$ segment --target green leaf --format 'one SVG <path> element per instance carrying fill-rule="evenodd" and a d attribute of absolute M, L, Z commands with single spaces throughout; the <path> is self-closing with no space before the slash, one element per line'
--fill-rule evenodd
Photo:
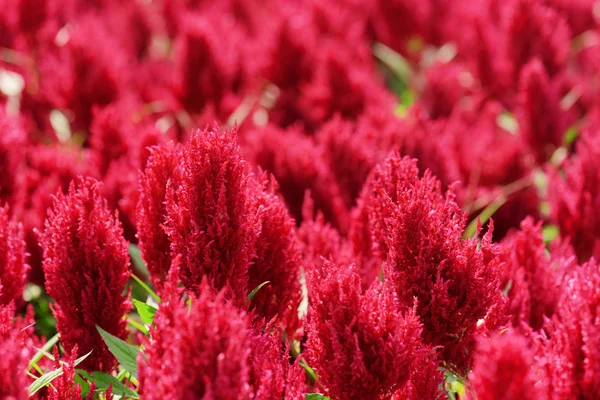
<path fill-rule="evenodd" d="M 104 392 L 112 385 L 114 395 L 115 394 L 121 394 L 125 397 L 136 399 L 139 399 L 139 395 L 134 391 L 126 386 L 115 377 L 109 374 L 97 371 L 92 374 L 92 379 L 96 384 L 96 390 L 100 392 Z"/>
<path fill-rule="evenodd" d="M 42 348 L 37 351 L 30 361 L 28 367 L 28 371 L 30 371 L 42 358 L 46 352 L 50 352 L 49 351 L 58 341 L 60 336 L 58 333 L 55 335 L 46 342 Z"/>
<path fill-rule="evenodd" d="M 265 281 L 259 285 L 247 296 L 248 300 L 250 300 L 251 301 L 258 291 L 264 286 L 270 283 L 270 281 Z"/>
<path fill-rule="evenodd" d="M 477 230 L 478 222 L 481 221 L 481 225 L 485 224 L 495 213 L 496 211 L 506 203 L 507 199 L 505 196 L 500 196 L 483 209 L 478 216 L 472 220 L 466 228 L 463 237 L 466 238 L 472 238 L 476 234 Z"/>
<path fill-rule="evenodd" d="M 145 283 L 138 277 L 134 274 L 132 274 L 131 277 L 158 303 L 162 302 L 161 301 L 160 297 Z"/>
<path fill-rule="evenodd" d="M 137 379 L 137 357 L 140 351 L 140 349 L 127 343 L 119 338 L 114 336 L 107 332 L 97 325 L 96 327 L 110 351 L 115 357 L 124 369 L 128 371 L 133 377 Z"/>
<path fill-rule="evenodd" d="M 51 383 L 55 379 L 59 377 L 63 374 L 63 368 L 61 367 L 57 369 L 49 372 L 43 375 L 38 378 L 29 386 L 28 390 L 30 397 L 44 387 Z M 93 352 L 91 351 L 85 355 L 75 360 L 74 364 L 75 366 L 79 364 L 89 356 Z"/>
<path fill-rule="evenodd" d="M 559 228 L 555 225 L 546 225 L 542 227 L 543 241 L 547 243 L 550 242 L 559 236 Z"/>
<path fill-rule="evenodd" d="M 157 309 L 153 306 L 135 299 L 133 299 L 133 303 L 142 321 L 146 325 L 152 325 Z"/>
<path fill-rule="evenodd" d="M 572 144 L 577 138 L 579 135 L 578 127 L 575 125 L 571 125 L 564 134 L 563 143 L 568 146 Z"/>
<path fill-rule="evenodd" d="M 138 246 L 134 244 L 129 244 L 128 248 L 130 256 L 137 271 L 141 273 L 146 280 L 150 276 L 146 265 L 141 256 L 141 252 Z"/>
<path fill-rule="evenodd" d="M 319 393 L 313 393 L 311 394 L 306 394 L 305 396 L 305 400 L 329 400 L 330 398 Z"/>

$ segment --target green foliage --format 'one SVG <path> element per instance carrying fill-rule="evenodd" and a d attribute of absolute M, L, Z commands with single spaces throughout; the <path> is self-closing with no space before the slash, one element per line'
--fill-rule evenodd
<path fill-rule="evenodd" d="M 137 379 L 137 357 L 140 351 L 140 349 L 127 343 L 119 338 L 116 337 L 107 332 L 100 327 L 96 325 L 98 331 L 102 337 L 109 350 L 115 357 L 124 369 L 131 374 L 131 376 Z"/>
<path fill-rule="evenodd" d="M 53 380 L 59 377 L 63 374 L 63 368 L 61 367 L 52 371 L 51 371 L 44 374 L 38 378 L 29 386 L 28 391 L 31 397 L 32 396 L 44 387 L 48 386 Z M 91 350 L 90 352 L 74 361 L 75 366 L 79 364 L 91 354 Z"/>
<path fill-rule="evenodd" d="M 252 301 L 253 298 L 260 289 L 264 286 L 270 283 L 270 281 L 265 281 L 259 285 L 253 290 L 251 292 L 247 297 L 249 301 Z"/>

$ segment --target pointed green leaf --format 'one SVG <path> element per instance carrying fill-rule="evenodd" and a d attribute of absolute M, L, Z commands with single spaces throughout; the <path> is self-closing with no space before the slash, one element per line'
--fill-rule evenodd
<path fill-rule="evenodd" d="M 29 386 L 28 390 L 30 397 L 36 393 L 41 389 L 49 384 L 55 379 L 63 374 L 63 368 L 61 367 L 49 372 L 43 375 L 38 378 Z M 93 352 L 91 351 L 85 355 L 75 360 L 74 364 L 75 366 L 79 364 L 89 356 Z"/>
<path fill-rule="evenodd" d="M 140 349 L 131 345 L 107 332 L 97 325 L 96 327 L 110 351 L 115 357 L 124 369 L 128 371 L 133 377 L 137 379 L 137 357 Z"/>
<path fill-rule="evenodd" d="M 140 301 L 133 298 L 133 303 L 142 321 L 146 325 L 152 325 L 155 314 L 157 310 L 154 306 Z"/>
<path fill-rule="evenodd" d="M 264 286 L 270 283 L 270 281 L 265 281 L 256 287 L 247 297 L 250 301 L 251 301 L 258 291 Z"/>
<path fill-rule="evenodd" d="M 115 377 L 103 372 L 97 371 L 92 374 L 92 379 L 96 385 L 96 390 L 100 392 L 104 392 L 112 385 L 113 394 L 119 395 L 120 394 L 128 398 L 139 399 L 139 395 L 134 391 L 126 386 Z"/>

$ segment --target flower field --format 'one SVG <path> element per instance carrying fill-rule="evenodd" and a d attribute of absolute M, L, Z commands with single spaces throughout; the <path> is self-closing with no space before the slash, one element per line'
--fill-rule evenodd
<path fill-rule="evenodd" d="M 600 135 L 600 4 L 594 0 L 0 0 L 0 400 L 140 399 L 145 400 L 431 400 L 587 400 L 600 399 Z"/>

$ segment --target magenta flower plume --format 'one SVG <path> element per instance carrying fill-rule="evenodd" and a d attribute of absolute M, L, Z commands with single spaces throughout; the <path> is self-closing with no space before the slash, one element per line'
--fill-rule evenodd
<path fill-rule="evenodd" d="M 554 170 L 550 170 L 549 177 L 548 194 L 551 210 L 551 219 L 560 229 L 561 236 L 569 239 L 574 248 L 580 263 L 587 261 L 592 255 L 599 259 L 600 253 L 600 218 L 597 211 L 600 206 L 600 172 L 596 166 L 600 153 L 600 138 L 595 132 L 584 131 L 576 146 L 576 153 L 567 160 L 563 166 L 564 174 Z"/>
<path fill-rule="evenodd" d="M 568 125 L 569 121 L 560 107 L 560 96 L 556 89 L 550 85 L 550 80 L 542 62 L 538 59 L 534 59 L 523 67 L 520 77 L 520 111 L 519 120 L 522 136 L 539 163 L 541 164 L 550 158 L 556 148 L 562 144 L 564 135 Z"/>
<path fill-rule="evenodd" d="M 165 198 L 166 198 L 167 185 L 177 164 L 177 151 L 166 145 L 162 145 L 151 148 L 146 167 L 139 179 L 139 197 L 137 207 L 137 234 L 139 247 L 153 282 L 158 287 L 162 281 L 166 279 L 171 263 L 170 242 L 163 228 L 165 222 L 166 212 Z"/>
<path fill-rule="evenodd" d="M 551 247 L 550 255 L 547 254 L 546 245 L 542 239 L 541 222 L 536 224 L 532 218 L 527 218 L 521 224 L 521 229 L 503 240 L 501 244 L 501 259 L 505 264 L 505 282 L 504 287 L 508 289 L 509 305 L 508 310 L 512 317 L 513 327 L 518 328 L 523 321 L 536 331 L 542 328 L 544 317 L 551 319 L 562 292 L 562 283 L 565 273 L 576 265 L 576 258 L 570 246 L 553 240 Z"/>
<path fill-rule="evenodd" d="M 256 255 L 248 271 L 249 276 L 248 293 L 264 282 L 269 282 L 256 293 L 251 302 L 251 308 L 261 316 L 269 320 L 277 315 L 281 323 L 288 334 L 293 335 L 295 330 L 299 328 L 298 307 L 301 300 L 300 273 L 300 267 L 302 263 L 300 245 L 295 227 L 295 222 L 290 216 L 283 201 L 277 194 L 277 182 L 272 178 L 268 182 L 265 175 L 256 185 L 254 195 L 259 211 L 260 234 L 256 243 Z"/>
<path fill-rule="evenodd" d="M 399 305 L 394 293 L 376 284 L 365 292 L 361 287 L 361 278 L 354 266 L 340 266 L 327 262 L 322 274 L 309 274 L 307 279 L 309 292 L 309 309 L 307 323 L 308 340 L 307 345 L 307 356 L 309 364 L 316 371 L 327 394 L 334 398 L 342 400 L 364 398 L 390 398 L 396 391 L 401 390 L 410 378 L 411 363 L 417 360 L 415 356 L 423 345 L 420 338 L 422 326 L 413 312 L 404 315 L 398 311 Z"/>
<path fill-rule="evenodd" d="M 28 367 L 30 352 L 25 345 L 21 324 L 13 322 L 15 310 L 12 304 L 8 305 L 0 305 L 0 399 L 25 400 L 29 398 L 27 390 L 28 384 L 28 380 L 26 372 Z"/>
<path fill-rule="evenodd" d="M 63 371 L 63 374 L 53 381 L 52 388 L 48 390 L 47 400 L 61 400 L 82 399 L 82 390 L 81 386 L 75 383 L 75 362 L 77 355 L 77 345 L 74 345 L 73 352 L 69 355 L 64 355 L 61 361 L 56 347 L 54 348 L 55 370 L 62 367 Z M 92 399 L 95 391 L 93 386 L 88 393 L 87 399 Z M 108 394 L 106 398 L 110 398 Z"/>
<path fill-rule="evenodd" d="M 600 267 L 593 259 L 583 265 L 573 269 L 563 285 L 564 293 L 556 309 L 555 317 L 547 325 L 549 339 L 546 344 L 545 364 L 548 371 L 551 391 L 557 398 L 595 399 L 600 391 L 600 370 L 598 360 L 600 360 L 600 321 L 597 313 L 600 308 Z"/>
<path fill-rule="evenodd" d="M 46 220 L 44 232 L 40 236 L 40 242 L 44 250 L 43 266 L 46 279 L 46 289 L 55 301 L 53 311 L 57 321 L 57 328 L 61 335 L 61 343 L 69 354 L 77 344 L 81 354 L 92 353 L 81 365 L 88 370 L 110 371 L 116 364 L 116 360 L 108 350 L 97 330 L 96 324 L 113 335 L 123 339 L 127 337 L 126 322 L 123 317 L 130 307 L 123 294 L 130 273 L 127 243 L 124 239 L 122 229 L 117 217 L 108 210 L 106 202 L 101 196 L 101 184 L 88 177 L 70 185 L 68 195 L 58 194 Z"/>
<path fill-rule="evenodd" d="M 162 305 L 155 318 L 155 326 L 151 332 L 152 339 L 146 344 L 145 359 L 140 355 L 139 377 L 140 383 L 139 392 L 142 398 L 149 400 L 210 399 L 218 400 L 245 399 L 250 397 L 249 374 L 249 359 L 250 351 L 247 340 L 248 319 L 245 313 L 239 310 L 225 299 L 223 291 L 216 295 L 204 279 L 199 286 L 200 297 L 191 297 L 191 303 L 189 307 L 175 297 Z"/>
<path fill-rule="evenodd" d="M 373 172 L 362 196 L 362 207 L 366 207 L 368 212 L 368 227 L 374 252 L 384 261 L 383 270 L 385 277 L 395 289 L 400 302 L 408 308 L 417 300 L 417 314 L 424 326 L 423 336 L 426 343 L 441 347 L 442 359 L 461 371 L 468 368 L 474 337 L 481 330 L 478 326 L 478 320 L 487 319 L 481 327 L 494 328 L 501 321 L 496 321 L 497 312 L 491 313 L 504 307 L 505 301 L 499 288 L 502 271 L 497 246 L 491 243 L 492 226 L 480 242 L 476 239 L 462 239 L 467 219 L 456 203 L 452 192 L 442 195 L 439 181 L 426 170 L 423 178 L 419 178 L 416 161 L 393 154 Z"/>
<path fill-rule="evenodd" d="M 26 262 L 26 244 L 24 240 L 23 231 L 21 224 L 9 218 L 9 210 L 8 206 L 0 207 L 0 305 L 6 305 L 12 302 L 19 302 L 21 299 L 26 280 L 29 267 Z"/>
<path fill-rule="evenodd" d="M 508 399 L 541 400 L 548 399 L 546 386 L 547 380 L 543 370 L 537 363 L 534 352 L 527 338 L 514 331 L 509 331 L 501 334 L 495 334 L 489 339 L 483 340 L 479 343 L 474 360 L 473 369 L 469 375 L 470 395 L 476 400 L 495 400 Z"/>
<path fill-rule="evenodd" d="M 245 301 L 247 293 L 238 293 L 248 286 L 248 267 L 254 256 L 254 247 L 259 231 L 256 212 L 248 186 L 244 162 L 239 153 L 239 148 L 236 141 L 237 130 L 221 131 L 216 128 L 194 134 L 187 145 L 182 150 L 179 166 L 175 170 L 173 179 L 167 191 L 166 206 L 167 214 L 165 229 L 170 242 L 172 256 L 182 255 L 179 275 L 184 286 L 195 291 L 205 275 L 216 289 L 220 289 L 229 286 L 241 302 Z"/>
<path fill-rule="evenodd" d="M 251 365 L 250 376 L 250 383 L 255 399 L 282 399 L 299 400 L 304 399 L 308 389 L 305 382 L 306 378 L 304 370 L 300 365 L 298 360 L 290 364 L 289 353 L 289 344 L 283 342 L 282 332 L 276 331 L 271 334 L 271 329 L 265 329 L 265 333 L 250 333 L 249 338 L 251 345 L 251 353 L 249 361 Z"/>

